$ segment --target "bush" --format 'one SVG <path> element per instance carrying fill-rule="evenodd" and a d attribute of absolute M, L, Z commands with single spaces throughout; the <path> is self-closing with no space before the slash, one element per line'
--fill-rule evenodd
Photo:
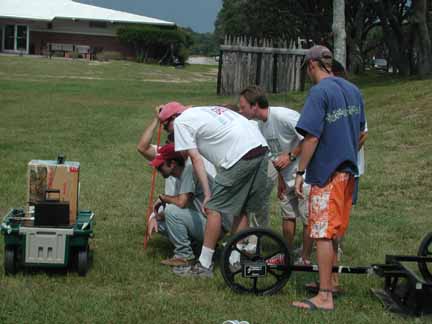
<path fill-rule="evenodd" d="M 75 59 L 82 58 L 82 55 L 77 52 L 73 51 L 75 52 L 71 52 L 69 55 L 70 55 L 70 58 Z"/>
<path fill-rule="evenodd" d="M 124 59 L 123 55 L 119 52 L 115 51 L 102 51 L 96 54 L 96 59 L 100 61 L 119 60 L 120 60 Z"/>
<path fill-rule="evenodd" d="M 187 48 L 183 47 L 179 49 L 178 56 L 180 60 L 180 62 L 184 64 L 188 59 L 190 55 L 190 50 Z"/>
<path fill-rule="evenodd" d="M 147 62 L 156 60 L 163 63 L 172 64 L 175 57 L 179 57 L 182 62 L 185 56 L 187 60 L 187 52 L 182 49 L 184 49 L 191 46 L 192 42 L 191 36 L 188 33 L 181 29 L 169 29 L 151 26 L 127 26 L 118 29 L 117 34 L 121 42 L 134 49 L 137 61 L 142 62 Z"/>

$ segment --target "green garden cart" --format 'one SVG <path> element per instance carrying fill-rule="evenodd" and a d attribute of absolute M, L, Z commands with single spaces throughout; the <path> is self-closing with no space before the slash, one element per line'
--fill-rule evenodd
<path fill-rule="evenodd" d="M 4 236 L 4 265 L 5 273 L 9 275 L 15 274 L 22 268 L 69 268 L 76 267 L 79 275 L 84 276 L 86 275 L 90 265 L 90 258 L 89 239 L 93 236 L 94 212 L 87 210 L 82 210 L 78 212 L 75 224 L 67 226 L 39 226 L 34 224 L 34 217 L 28 216 L 32 214 L 26 213 L 25 209 L 11 209 L 5 216 L 1 225 L 1 231 Z"/>

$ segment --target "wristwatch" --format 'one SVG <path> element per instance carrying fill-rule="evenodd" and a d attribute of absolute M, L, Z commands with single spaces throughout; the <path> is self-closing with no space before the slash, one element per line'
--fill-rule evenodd
<path fill-rule="evenodd" d="M 297 157 L 298 156 L 296 156 L 290 152 L 288 153 L 289 157 L 289 160 L 292 162 L 296 161 Z"/>
<path fill-rule="evenodd" d="M 305 174 L 305 170 L 297 170 L 296 173 L 296 175 L 301 176 L 303 176 Z"/>

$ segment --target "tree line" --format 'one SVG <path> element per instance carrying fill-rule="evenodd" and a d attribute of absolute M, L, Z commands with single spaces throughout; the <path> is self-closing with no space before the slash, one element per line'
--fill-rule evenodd
<path fill-rule="evenodd" d="M 361 73 L 368 64 L 372 56 L 385 58 L 395 71 L 405 76 L 412 75 L 423 75 L 432 73 L 432 48 L 431 44 L 432 26 L 432 0 L 345 0 L 344 4 L 346 47 L 346 65 L 349 70 L 355 73 Z M 287 0 L 223 0 L 223 5 L 218 15 L 215 25 L 215 35 L 219 42 L 223 41 L 225 35 L 294 40 L 300 38 L 304 40 L 305 47 L 315 44 L 321 44 L 333 49 L 334 23 L 338 7 L 332 8 L 337 1 L 331 0 L 305 0 L 301 1 Z"/>

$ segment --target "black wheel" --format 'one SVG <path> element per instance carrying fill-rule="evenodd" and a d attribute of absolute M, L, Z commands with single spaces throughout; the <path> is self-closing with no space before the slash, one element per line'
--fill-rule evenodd
<path fill-rule="evenodd" d="M 273 294 L 282 289 L 290 277 L 291 271 L 292 259 L 287 245 L 285 241 L 281 236 L 270 230 L 262 228 L 250 228 L 233 235 L 227 242 L 222 254 L 221 271 L 223 277 L 227 285 L 236 292 L 243 293 L 252 293 L 258 295 L 268 295 Z"/>
<path fill-rule="evenodd" d="M 82 249 L 78 251 L 78 256 L 77 268 L 79 276 L 84 276 L 87 274 L 89 267 L 89 248 L 87 247 L 84 249 Z"/>
<path fill-rule="evenodd" d="M 6 275 L 12 275 L 16 274 L 18 269 L 17 262 L 17 257 L 16 248 L 12 247 L 5 247 L 4 262 L 4 267 Z"/>
<path fill-rule="evenodd" d="M 428 234 L 427 234 L 422 241 L 419 247 L 418 254 L 418 256 L 432 257 L 432 232 Z M 432 262 L 418 262 L 418 266 L 420 271 L 423 276 L 424 279 L 429 282 L 432 282 Z"/>

